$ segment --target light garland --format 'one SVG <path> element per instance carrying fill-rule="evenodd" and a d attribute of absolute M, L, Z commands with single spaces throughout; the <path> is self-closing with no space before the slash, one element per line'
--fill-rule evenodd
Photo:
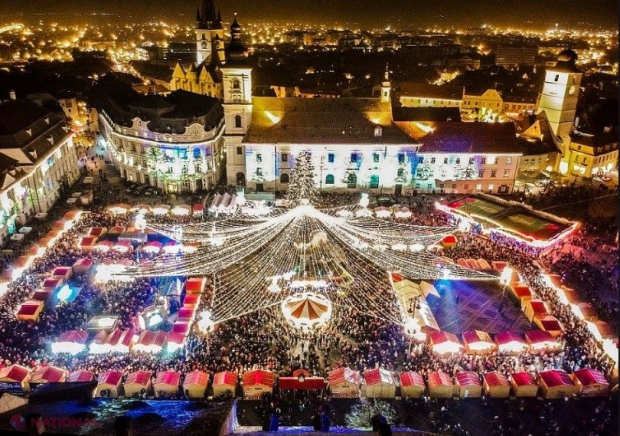
<path fill-rule="evenodd" d="M 200 243 L 195 253 L 180 256 L 165 254 L 139 266 L 127 268 L 122 274 L 135 277 L 156 276 L 204 276 L 215 274 L 218 278 L 218 286 L 210 314 L 212 321 L 217 323 L 268 307 L 279 305 L 286 299 L 301 292 L 313 292 L 326 298 L 335 305 L 345 304 L 376 317 L 400 324 L 406 322 L 389 283 L 387 271 L 398 271 L 407 278 L 428 280 L 449 279 L 497 280 L 497 277 L 442 261 L 427 249 L 455 231 L 455 227 L 428 227 L 401 223 L 373 217 L 367 208 L 357 205 L 318 210 L 302 198 L 292 209 L 275 208 L 258 217 L 248 203 L 233 215 L 185 225 L 180 243 Z M 175 225 L 150 223 L 149 228 L 172 238 L 178 237 Z"/>

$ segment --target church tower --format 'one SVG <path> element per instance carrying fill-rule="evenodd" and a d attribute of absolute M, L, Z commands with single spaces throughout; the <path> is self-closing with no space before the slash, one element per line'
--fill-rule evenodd
<path fill-rule="evenodd" d="M 197 11 L 195 35 L 197 48 L 196 53 L 196 64 L 199 65 L 206 61 L 208 64 L 217 60 L 212 57 L 216 55 L 221 62 L 223 59 L 224 49 L 223 44 L 224 32 L 221 18 L 221 14 L 216 12 L 213 0 L 203 0 L 202 9 Z"/>
<path fill-rule="evenodd" d="M 221 66 L 222 78 L 222 100 L 225 116 L 225 131 L 227 172 L 228 184 L 234 184 L 245 185 L 245 151 L 242 142 L 244 136 L 248 129 L 252 114 L 252 67 L 248 60 L 248 51 L 241 40 L 242 29 L 237 20 L 237 12 L 230 28 L 231 40 L 225 50 L 225 63 Z"/>
<path fill-rule="evenodd" d="M 576 66 L 577 54 L 571 50 L 565 50 L 558 55 L 555 66 L 546 68 L 545 80 L 537 109 L 537 113 L 545 112 L 552 131 L 557 138 L 562 156 L 557 169 L 563 174 L 568 171 L 568 164 L 570 157 L 570 138 L 576 113 L 580 85 L 583 74 Z"/>
<path fill-rule="evenodd" d="M 381 84 L 381 94 L 380 101 L 383 103 L 389 103 L 391 98 L 391 83 L 389 79 L 389 68 L 387 64 L 386 65 L 386 69 L 384 77 L 384 79 Z"/>

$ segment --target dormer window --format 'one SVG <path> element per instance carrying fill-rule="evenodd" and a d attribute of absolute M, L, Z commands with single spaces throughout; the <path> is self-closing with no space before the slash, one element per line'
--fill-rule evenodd
<path fill-rule="evenodd" d="M 47 117 L 44 119 L 45 123 L 49 125 L 50 124 L 50 120 L 49 117 Z"/>
<path fill-rule="evenodd" d="M 380 126 L 376 126 L 374 130 L 374 136 L 377 137 L 381 137 L 382 135 L 382 127 Z"/>
<path fill-rule="evenodd" d="M 32 131 L 31 129 L 27 129 L 26 132 L 29 136 L 32 136 Z"/>

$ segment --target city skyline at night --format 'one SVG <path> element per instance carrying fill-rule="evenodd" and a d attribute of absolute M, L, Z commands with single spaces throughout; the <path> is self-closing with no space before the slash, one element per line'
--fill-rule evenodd
<path fill-rule="evenodd" d="M 220 2 L 215 6 L 220 8 L 225 22 L 229 21 L 236 10 L 244 17 L 244 21 L 290 21 L 314 25 L 318 24 L 373 28 L 412 28 L 433 25 L 444 27 L 464 27 L 488 24 L 495 26 L 505 26 L 540 29 L 556 24 L 576 28 L 617 27 L 618 5 L 616 1 L 604 0 L 581 1 L 571 0 L 552 0 L 548 1 L 530 0 L 519 2 L 511 0 L 478 0 L 464 4 L 448 0 L 429 1 L 425 0 L 408 1 L 396 0 L 366 4 L 360 0 L 347 0 L 339 2 L 331 2 L 327 0 L 303 1 L 274 0 L 270 2 L 252 0 L 243 2 Z M 80 18 L 89 21 L 93 19 L 101 20 L 101 14 L 112 23 L 163 18 L 175 22 L 186 22 L 191 21 L 200 2 L 189 0 L 170 2 L 156 0 L 148 5 L 135 1 L 129 3 L 111 0 L 104 3 L 88 0 L 81 2 L 60 2 L 56 0 L 37 2 L 30 0 L 3 1 L 0 5 L 0 12 L 7 21 L 57 20 L 63 22 L 70 22 Z"/>

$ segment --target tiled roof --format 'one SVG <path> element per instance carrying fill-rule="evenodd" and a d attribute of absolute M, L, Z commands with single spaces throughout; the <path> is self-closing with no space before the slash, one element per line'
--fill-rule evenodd
<path fill-rule="evenodd" d="M 447 121 L 460 122 L 461 120 L 460 111 L 458 107 L 393 107 L 393 120 L 397 122 L 402 121 L 418 121 L 422 122 L 427 121 Z"/>
<path fill-rule="evenodd" d="M 363 144 L 414 144 L 418 143 L 392 123 L 390 103 L 382 103 L 377 99 L 319 99 L 253 97 L 252 119 L 249 129 L 244 139 L 245 143 L 273 143 L 318 144 L 322 143 Z M 376 130 L 379 126 L 380 136 Z"/>
<path fill-rule="evenodd" d="M 421 140 L 422 146 L 419 151 L 423 153 L 435 152 L 444 153 L 519 153 L 520 151 L 516 143 L 515 128 L 512 122 L 507 123 L 457 122 L 438 122 L 435 126 L 435 130 L 427 135 Z"/>
<path fill-rule="evenodd" d="M 423 82 L 402 82 L 396 89 L 399 95 L 403 96 L 414 97 L 440 99 L 461 100 L 463 97 L 463 86 L 447 85 L 433 85 Z"/>
<path fill-rule="evenodd" d="M 5 135 L 13 135 L 27 128 L 51 113 L 50 111 L 39 106 L 34 103 L 24 100 L 8 100 L 0 105 L 0 136 Z"/>

